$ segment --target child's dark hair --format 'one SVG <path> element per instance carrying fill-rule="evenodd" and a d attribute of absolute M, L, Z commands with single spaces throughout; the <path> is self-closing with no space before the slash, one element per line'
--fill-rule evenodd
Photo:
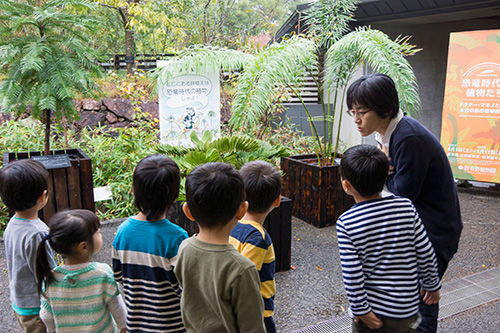
<path fill-rule="evenodd" d="M 197 167 L 186 177 L 186 200 L 189 210 L 196 221 L 200 226 L 209 229 L 219 228 L 225 226 L 236 214 L 241 204 L 245 199 L 245 194 L 243 181 L 240 175 L 234 167 L 223 163 L 208 163 Z"/>
<path fill-rule="evenodd" d="M 340 167 L 341 177 L 349 181 L 356 191 L 363 197 L 369 197 L 381 192 L 388 175 L 389 167 L 389 161 L 386 155 L 379 149 L 373 145 L 362 144 L 350 148 L 345 151 L 342 157 Z"/>
<path fill-rule="evenodd" d="M 173 203 L 178 198 L 180 183 L 180 173 L 177 164 L 169 157 L 159 154 L 155 154 L 142 159 L 134 170 L 133 179 L 134 205 L 146 216 L 148 221 L 161 219 Z"/>
<path fill-rule="evenodd" d="M 240 175 L 241 175 L 245 186 L 246 198 L 249 204 L 248 212 L 263 213 L 269 209 L 280 194 L 282 189 L 282 179 L 281 175 L 277 169 L 269 163 L 262 161 L 254 161 L 245 164 L 240 170 Z"/>
<path fill-rule="evenodd" d="M 38 200 L 45 190 L 48 190 L 49 174 L 43 164 L 38 161 L 30 159 L 24 159 L 11 162 L 0 170 L 0 195 L 5 205 L 10 209 L 16 211 L 24 211 L 35 206 Z"/>
<path fill-rule="evenodd" d="M 375 111 L 380 117 L 384 119 L 388 117 L 393 118 L 396 116 L 399 110 L 399 99 L 396 87 L 394 81 L 387 75 L 379 73 L 373 73 L 375 74 L 366 75 L 359 78 L 350 85 L 347 91 L 346 100 L 348 109 L 353 108 L 354 104 L 358 104 L 363 107 Z"/>
<path fill-rule="evenodd" d="M 93 235 L 97 232 L 100 227 L 100 223 L 99 219 L 93 212 L 83 209 L 76 209 L 57 213 L 50 219 L 49 226 L 49 234 L 44 237 L 37 250 L 36 261 L 36 275 L 38 283 L 38 291 L 42 292 L 42 284 L 44 280 L 47 284 L 54 280 L 54 277 L 47 257 L 46 244 L 48 242 L 53 250 L 64 257 L 73 253 L 75 246 L 82 242 L 87 242 L 93 249 Z"/>

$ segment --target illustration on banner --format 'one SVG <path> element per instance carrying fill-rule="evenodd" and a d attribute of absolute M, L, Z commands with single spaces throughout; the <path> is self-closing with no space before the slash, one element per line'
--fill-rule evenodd
<path fill-rule="evenodd" d="M 461 179 L 500 183 L 500 30 L 486 30 L 451 33 L 450 38 L 441 135 L 441 143 L 446 151 L 455 177 Z"/>
<path fill-rule="evenodd" d="M 220 101 L 219 78 L 217 74 L 201 75 L 191 74 L 179 76 L 175 78 L 160 90 L 159 96 L 160 116 L 160 128 L 161 142 L 176 145 L 188 145 L 190 142 L 190 135 L 193 130 L 201 137 L 204 131 L 211 131 L 214 138 L 220 137 Z"/>

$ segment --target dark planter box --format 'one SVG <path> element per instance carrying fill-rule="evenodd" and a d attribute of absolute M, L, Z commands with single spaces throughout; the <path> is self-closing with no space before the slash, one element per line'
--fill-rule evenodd
<path fill-rule="evenodd" d="M 284 188 L 283 195 L 291 199 L 293 203 L 292 214 L 316 227 L 324 227 L 334 225 L 339 216 L 354 204 L 354 200 L 343 191 L 340 180 L 340 169 L 338 165 L 328 166 L 318 166 L 316 155 L 311 154 L 281 158 L 281 169 L 284 174 L 283 178 Z"/>
<path fill-rule="evenodd" d="M 39 213 L 40 217 L 46 224 L 56 212 L 68 209 L 87 209 L 95 212 L 95 207 L 93 191 L 92 166 L 90 158 L 80 149 L 69 149 L 65 150 L 57 150 L 49 152 L 54 155 L 63 154 L 68 154 L 72 167 L 49 169 L 49 185 L 48 194 L 49 196 L 47 204 Z M 4 167 L 11 161 L 30 158 L 33 156 L 41 156 L 44 152 L 22 152 L 18 153 L 4 153 Z"/>
<path fill-rule="evenodd" d="M 264 226 L 272 239 L 275 252 L 275 257 L 276 271 L 290 270 L 291 258 L 291 229 L 292 207 L 292 200 L 282 197 L 281 204 L 270 213 L 266 219 Z M 187 231 L 188 235 L 191 236 L 199 231 L 198 226 L 196 223 L 190 220 L 183 214 L 181 202 L 176 202 L 167 214 L 167 218 L 174 223 L 180 226 Z"/>

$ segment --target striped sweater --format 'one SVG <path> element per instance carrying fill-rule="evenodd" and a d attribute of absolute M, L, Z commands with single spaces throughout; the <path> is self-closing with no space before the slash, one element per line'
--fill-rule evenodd
<path fill-rule="evenodd" d="M 271 238 L 265 229 L 259 223 L 251 221 L 247 221 L 241 220 L 231 232 L 229 242 L 244 256 L 248 258 L 255 264 L 258 271 L 261 283 L 261 293 L 263 297 L 265 310 L 264 317 L 269 317 L 273 315 L 274 307 L 274 297 L 276 293 L 275 276 L 275 256 L 274 249 Z"/>
<path fill-rule="evenodd" d="M 177 253 L 180 243 L 187 237 L 187 233 L 180 227 L 166 220 L 152 221 L 141 221 L 133 218 L 129 218 L 119 226 L 113 244 L 113 268 L 116 280 L 122 284 L 127 308 L 127 332 L 184 332 L 184 327 L 182 322 L 180 306 L 180 289 L 173 271 L 177 258 Z"/>
<path fill-rule="evenodd" d="M 356 316 L 362 316 L 372 311 L 379 317 L 398 319 L 408 318 L 418 313 L 419 303 L 419 279 L 421 279 L 423 288 L 428 291 L 437 291 L 441 286 L 438 276 L 437 264 L 433 248 L 416 210 L 411 201 L 405 198 L 391 196 L 383 198 L 361 202 L 340 216 L 337 222 L 338 242 L 344 282 L 352 313 Z"/>
<path fill-rule="evenodd" d="M 93 262 L 84 268 L 77 270 L 69 270 L 60 265 L 53 270 L 55 280 L 45 287 L 45 290 L 41 300 L 41 305 L 53 318 L 55 328 L 57 332 L 114 332 L 114 325 L 108 304 L 115 297 L 119 297 L 119 289 L 117 284 L 113 277 L 113 273 L 111 269 L 107 264 Z"/>

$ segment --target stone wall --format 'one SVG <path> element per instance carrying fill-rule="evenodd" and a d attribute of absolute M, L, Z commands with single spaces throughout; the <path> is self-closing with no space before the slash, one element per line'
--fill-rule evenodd
<path fill-rule="evenodd" d="M 81 117 L 72 124 L 78 131 L 85 127 L 89 127 L 93 128 L 100 125 L 108 128 L 111 130 L 124 127 L 137 126 L 136 120 L 137 116 L 146 120 L 150 120 L 153 126 L 159 128 L 159 107 L 157 102 L 140 102 L 136 106 L 128 99 L 105 98 L 100 101 L 92 100 L 88 99 L 74 102 L 76 109 Z M 27 117 L 28 113 L 15 118 L 13 114 L 5 112 L 0 112 L 0 124 L 13 119 L 21 119 Z"/>
<path fill-rule="evenodd" d="M 151 121 L 154 126 L 158 127 L 159 113 L 158 103 L 149 101 L 145 102 L 141 102 L 137 105 L 132 104 L 131 100 L 127 99 L 104 98 L 102 101 L 90 100 L 76 101 L 76 108 L 80 115 L 80 119 L 73 123 L 79 129 L 86 127 L 95 127 L 99 125 L 107 127 L 111 129 L 116 128 L 122 128 L 132 126 L 137 126 L 135 121 L 138 113 L 140 118 L 144 118 Z"/>

